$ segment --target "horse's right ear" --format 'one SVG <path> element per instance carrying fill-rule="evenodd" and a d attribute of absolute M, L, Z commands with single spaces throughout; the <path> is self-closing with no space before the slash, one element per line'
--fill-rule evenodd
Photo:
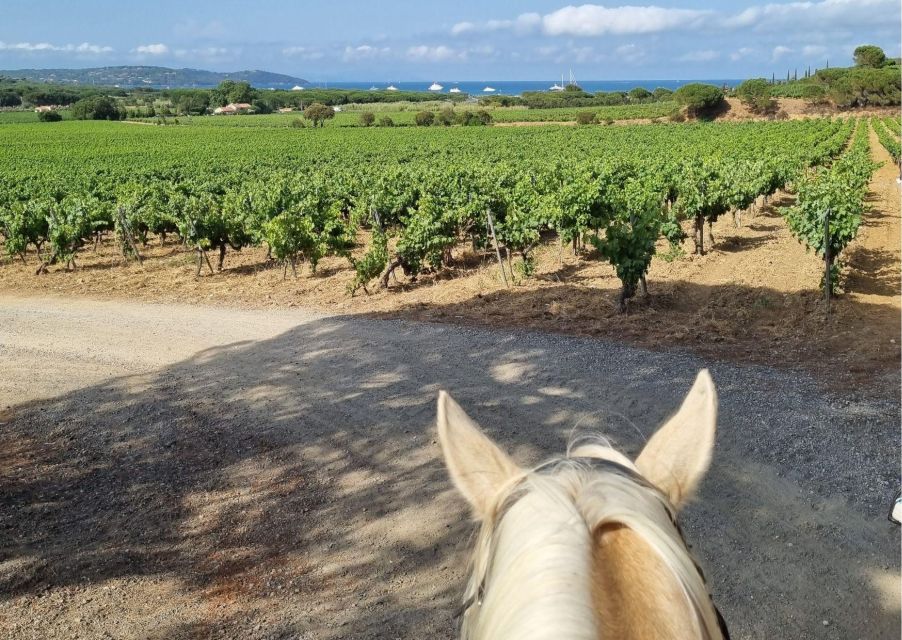
<path fill-rule="evenodd" d="M 660 488 L 677 508 L 682 507 L 691 498 L 708 469 L 712 458 L 715 437 L 717 416 L 717 396 L 713 382 L 707 370 L 702 370 L 677 413 L 654 434 L 640 454 L 635 464 L 642 475 Z"/>
<path fill-rule="evenodd" d="M 491 440 L 480 430 L 478 426 L 446 392 L 440 390 L 438 400 L 437 422 L 439 438 L 450 477 L 461 494 L 468 500 L 477 519 L 483 519 L 490 515 L 499 492 L 513 479 L 523 474 L 522 470 Z"/>

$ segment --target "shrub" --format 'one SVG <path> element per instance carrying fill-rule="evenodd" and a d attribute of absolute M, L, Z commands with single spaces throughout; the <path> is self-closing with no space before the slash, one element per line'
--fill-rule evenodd
<path fill-rule="evenodd" d="M 384 116 L 379 119 L 379 126 L 384 127 L 394 127 L 394 122 L 390 116 Z"/>
<path fill-rule="evenodd" d="M 57 122 L 62 120 L 62 115 L 55 111 L 47 111 L 43 112 L 38 112 L 38 120 L 42 122 Z"/>
<path fill-rule="evenodd" d="M 450 107 L 444 107 L 437 115 L 435 121 L 435 125 L 451 126 L 455 121 L 455 115 L 453 109 Z"/>
<path fill-rule="evenodd" d="M 709 114 L 714 111 L 723 104 L 724 99 L 724 95 L 720 88 L 712 85 L 697 83 L 692 83 L 680 87 L 673 95 L 674 99 L 681 105 L 687 107 L 687 113 L 691 116 L 696 116 Z"/>
<path fill-rule="evenodd" d="M 322 127 L 325 120 L 334 118 L 335 112 L 333 108 L 320 103 L 312 103 L 304 109 L 303 116 L 310 121 L 314 127 Z"/>
<path fill-rule="evenodd" d="M 760 78 L 745 80 L 737 88 L 736 93 L 742 103 L 748 107 L 752 112 L 760 114 L 773 112 L 776 108 L 776 103 L 771 94 L 771 87 L 767 80 Z"/>
<path fill-rule="evenodd" d="M 670 122 L 681 123 L 685 122 L 686 118 L 681 110 L 677 110 L 670 114 L 669 118 Z"/>
<path fill-rule="evenodd" d="M 487 111 L 481 110 L 476 111 L 464 111 L 458 114 L 456 119 L 458 123 L 464 126 L 481 126 L 490 124 L 492 121 L 492 116 Z"/>
<path fill-rule="evenodd" d="M 291 120 L 291 127 L 296 128 L 306 128 L 306 123 L 303 118 L 297 117 Z"/>
<path fill-rule="evenodd" d="M 372 126 L 375 122 L 376 119 L 374 113 L 367 111 L 361 113 L 359 117 L 359 122 L 361 126 L 366 127 Z"/>
<path fill-rule="evenodd" d="M 419 111 L 415 116 L 415 122 L 417 126 L 431 126 L 435 119 L 435 114 L 431 111 Z"/>
<path fill-rule="evenodd" d="M 595 112 L 587 111 L 582 111 L 578 113 L 577 112 L 576 121 L 578 125 L 588 125 L 596 123 L 597 119 L 597 115 Z"/>

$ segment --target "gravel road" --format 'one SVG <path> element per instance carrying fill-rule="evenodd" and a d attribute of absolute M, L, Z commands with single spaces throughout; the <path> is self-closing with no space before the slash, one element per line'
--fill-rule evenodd
<path fill-rule="evenodd" d="M 238 638 L 299 639 L 451 637 L 451 621 L 464 581 L 471 528 L 464 505 L 447 482 L 434 435 L 434 400 L 437 389 L 446 389 L 525 465 L 560 452 L 574 425 L 603 431 L 627 453 L 636 454 L 644 438 L 678 405 L 699 367 L 711 368 L 722 405 L 715 461 L 697 501 L 684 512 L 684 528 L 735 638 L 900 638 L 899 529 L 886 521 L 886 510 L 899 481 L 899 390 L 861 396 L 823 392 L 808 375 L 758 366 L 739 366 L 558 335 L 478 330 L 433 324 L 317 315 L 302 311 L 250 311 L 121 302 L 0 297 L 0 638 Z"/>

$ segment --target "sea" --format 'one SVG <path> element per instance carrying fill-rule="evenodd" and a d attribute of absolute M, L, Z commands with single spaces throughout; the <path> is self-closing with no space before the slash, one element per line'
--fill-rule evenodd
<path fill-rule="evenodd" d="M 497 80 L 469 81 L 435 80 L 443 89 L 432 92 L 436 94 L 448 94 L 452 88 L 457 88 L 462 93 L 473 95 L 487 95 L 491 94 L 516 96 L 525 92 L 540 91 L 548 91 L 554 85 L 559 85 L 561 81 L 552 79 L 545 81 L 507 81 Z M 686 84 L 698 82 L 720 86 L 734 87 L 741 83 L 743 79 L 687 79 L 679 80 L 579 80 L 578 85 L 585 91 L 591 93 L 617 91 L 627 91 L 636 87 L 641 87 L 651 91 L 658 87 L 674 90 Z M 311 82 L 306 88 L 319 87 L 364 90 L 373 88 L 383 90 L 392 85 L 401 91 L 426 92 L 434 82 L 412 81 L 382 81 L 374 82 L 352 81 L 337 81 L 333 82 Z M 496 91 L 485 91 L 486 87 Z"/>

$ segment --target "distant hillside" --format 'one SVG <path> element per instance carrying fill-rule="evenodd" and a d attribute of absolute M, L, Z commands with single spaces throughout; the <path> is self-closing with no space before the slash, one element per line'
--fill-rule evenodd
<path fill-rule="evenodd" d="M 224 80 L 246 81 L 257 88 L 290 88 L 296 85 L 309 84 L 306 80 L 286 75 L 257 70 L 250 70 L 231 72 L 216 72 L 194 69 L 175 69 L 153 66 L 115 66 L 83 69 L 24 69 L 0 71 L 0 76 L 25 79 L 29 81 L 76 85 L 94 85 L 129 87 L 178 88 L 205 88 L 214 87 Z"/>

